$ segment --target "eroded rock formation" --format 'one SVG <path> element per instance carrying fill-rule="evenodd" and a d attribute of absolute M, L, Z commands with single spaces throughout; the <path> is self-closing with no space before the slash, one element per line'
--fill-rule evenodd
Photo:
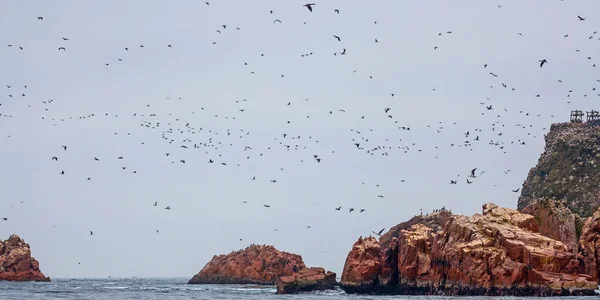
<path fill-rule="evenodd" d="M 524 213 L 534 216 L 539 228 L 539 233 L 545 236 L 562 242 L 568 246 L 572 252 L 577 253 L 578 249 L 578 232 L 577 228 L 581 228 L 583 222 L 579 216 L 573 213 L 559 201 L 548 199 L 540 199 L 533 202 L 520 211 Z"/>
<path fill-rule="evenodd" d="M 296 273 L 295 273 L 290 276 L 285 276 L 280 278 L 277 283 L 277 294 L 293 294 L 321 290 L 334 289 L 337 283 L 336 280 L 336 273 L 331 272 L 327 272 L 322 268 L 315 267 L 311 268 L 305 268 Z"/>
<path fill-rule="evenodd" d="M 384 239 L 385 247 L 373 238 L 359 239 L 354 245 L 347 258 L 340 285 L 348 293 L 402 294 L 485 295 L 592 295 L 598 286 L 592 277 L 580 273 L 580 262 L 568 246 L 561 242 L 542 235 L 538 231 L 538 224 L 533 216 L 489 203 L 483 206 L 483 213 L 469 217 L 444 213 L 444 217 L 434 214 L 426 217 L 407 228 Z"/>
<path fill-rule="evenodd" d="M 305 265 L 300 255 L 279 251 L 274 246 L 258 245 L 252 245 L 243 250 L 235 251 L 227 255 L 214 256 L 211 261 L 207 263 L 203 269 L 188 282 L 190 284 L 254 284 L 275 285 L 280 276 L 288 276 L 305 268 Z"/>
<path fill-rule="evenodd" d="M 16 235 L 12 235 L 5 241 L 0 241 L 0 280 L 9 281 L 49 281 L 51 280 L 40 271 L 38 261 L 31 256 L 30 246 L 22 239 Z"/>
<path fill-rule="evenodd" d="M 580 271 L 590 275 L 597 282 L 600 278 L 600 263 L 599 259 L 600 251 L 600 209 L 595 212 L 593 216 L 587 219 L 583 227 L 580 239 L 579 240 L 579 255 L 578 257 L 582 263 Z"/>

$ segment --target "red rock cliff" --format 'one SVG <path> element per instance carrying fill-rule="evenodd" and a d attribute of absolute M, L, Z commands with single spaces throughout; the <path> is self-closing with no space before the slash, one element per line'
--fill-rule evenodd
<path fill-rule="evenodd" d="M 275 285 L 280 276 L 288 276 L 305 268 L 305 265 L 300 255 L 279 251 L 274 246 L 256 245 L 252 245 L 243 250 L 233 252 L 227 255 L 214 256 L 210 262 L 206 264 L 204 268 L 187 283 L 192 284 L 256 284 Z"/>
<path fill-rule="evenodd" d="M 568 246 L 574 253 L 577 253 L 578 247 L 577 224 L 582 222 L 580 217 L 572 212 L 559 201 L 548 199 L 538 199 L 520 211 L 522 212 L 534 216 L 539 228 L 539 233 L 545 236 L 562 242 Z"/>
<path fill-rule="evenodd" d="M 439 213 L 425 217 L 424 221 L 413 224 L 407 229 L 401 230 L 384 248 L 374 238 L 358 239 L 347 257 L 340 285 L 347 293 L 470 295 L 592 295 L 598 286 L 592 277 L 580 273 L 580 262 L 564 243 L 539 234 L 537 224 L 533 216 L 489 203 L 483 206 L 483 214 L 476 214 L 470 217 L 455 215 L 439 218 Z M 426 224 L 436 224 L 433 229 Z"/>
<path fill-rule="evenodd" d="M 12 235 L 5 241 L 0 241 L 0 280 L 9 281 L 51 281 L 39 269 L 39 263 L 31 255 L 30 246 L 22 239 L 16 235 Z"/>
<path fill-rule="evenodd" d="M 600 276 L 600 263 L 599 259 L 600 253 L 600 209 L 594 213 L 592 217 L 588 218 L 585 223 L 582 230 L 581 236 L 579 240 L 579 255 L 578 257 L 582 263 L 580 272 L 581 271 L 589 275 L 597 282 Z"/>

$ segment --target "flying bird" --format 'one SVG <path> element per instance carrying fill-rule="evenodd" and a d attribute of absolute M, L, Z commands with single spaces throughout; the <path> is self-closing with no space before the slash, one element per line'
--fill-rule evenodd
<path fill-rule="evenodd" d="M 66 51 L 66 48 L 64 47 L 59 47 L 58 49 L 59 51 L 62 50 Z"/>
<path fill-rule="evenodd" d="M 540 68 L 543 67 L 544 64 L 548 62 L 547 61 L 546 59 L 541 59 L 543 60 L 539 60 L 540 64 Z"/>
<path fill-rule="evenodd" d="M 312 6 L 317 4 L 314 3 L 309 3 L 302 6 L 307 7 L 310 12 L 314 11 L 313 10 Z"/>
<path fill-rule="evenodd" d="M 341 41 L 341 38 L 339 36 L 335 35 L 332 36 L 339 41 Z"/>
<path fill-rule="evenodd" d="M 584 21 L 585 19 L 585 18 L 578 15 L 577 16 L 580 21 Z"/>
<path fill-rule="evenodd" d="M 378 232 L 377 233 L 373 231 L 371 232 L 378 236 L 382 236 L 381 235 L 385 229 L 384 227 L 383 229 L 382 229 Z"/>

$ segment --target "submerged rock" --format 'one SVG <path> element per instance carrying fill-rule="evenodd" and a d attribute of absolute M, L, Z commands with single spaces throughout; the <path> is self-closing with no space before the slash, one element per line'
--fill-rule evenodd
<path fill-rule="evenodd" d="M 277 294 L 294 294 L 298 293 L 322 290 L 334 289 L 337 284 L 336 279 L 336 273 L 330 272 L 331 271 L 326 272 L 323 268 L 314 267 L 312 268 L 307 268 L 300 270 L 300 271 L 289 276 L 285 276 L 280 278 L 277 283 Z"/>
<path fill-rule="evenodd" d="M 305 265 L 300 255 L 290 253 L 277 250 L 275 247 L 263 245 L 252 245 L 243 250 L 235 251 L 227 255 L 214 256 L 211 261 L 207 263 L 203 269 L 188 282 L 190 284 L 250 284 L 275 285 L 279 277 L 288 276 L 305 268 Z"/>
<path fill-rule="evenodd" d="M 385 239 L 385 247 L 374 238 L 359 239 L 354 245 L 347 258 L 340 285 L 348 293 L 427 295 L 511 295 L 534 296 L 567 295 L 594 295 L 598 286 L 593 277 L 580 273 L 579 261 L 569 247 L 563 243 L 540 234 L 535 217 L 489 203 L 483 206 L 483 212 L 470 217 L 448 214 L 443 217 L 446 222 L 433 222 L 440 216 L 429 216 L 429 222 L 418 222 Z"/>
<path fill-rule="evenodd" d="M 13 234 L 5 241 L 0 241 L 0 281 L 50 281 L 50 278 L 46 277 L 39 269 L 39 262 L 32 257 L 29 244 L 25 243 L 25 241 L 18 236 Z"/>

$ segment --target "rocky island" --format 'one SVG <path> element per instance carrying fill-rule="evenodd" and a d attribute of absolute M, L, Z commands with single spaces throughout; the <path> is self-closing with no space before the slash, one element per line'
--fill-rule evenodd
<path fill-rule="evenodd" d="M 499 207 L 492 203 L 483 205 L 481 214 L 470 216 L 455 215 L 446 210 L 423 216 L 417 216 L 392 228 L 378 240 L 372 237 L 358 239 L 347 256 L 340 285 L 348 293 L 427 295 L 505 295 L 524 296 L 595 295 L 600 273 L 600 262 L 597 254 L 600 250 L 600 135 L 600 125 L 577 122 L 553 124 L 545 138 L 546 147 L 537 164 L 529 173 L 523 185 L 516 210 Z"/>
<path fill-rule="evenodd" d="M 374 238 L 359 239 L 354 245 L 347 258 L 340 285 L 347 293 L 429 295 L 530 295 L 542 296 L 561 295 L 594 295 L 594 290 L 598 287 L 596 278 L 579 272 L 580 262 L 568 246 L 562 242 L 540 235 L 535 217 L 489 203 L 484 205 L 482 213 L 467 217 L 443 211 L 422 218 L 419 222 L 399 231 L 384 247 Z"/>
<path fill-rule="evenodd" d="M 16 235 L 11 235 L 6 241 L 0 241 L 0 281 L 50 281 L 50 278 L 46 277 L 40 270 L 38 261 L 31 256 L 30 246 L 22 239 Z"/>
<path fill-rule="evenodd" d="M 307 268 L 300 255 L 279 251 L 274 246 L 260 245 L 251 245 L 245 249 L 232 252 L 227 255 L 214 256 L 211 261 L 207 263 L 203 269 L 187 283 L 192 284 L 242 284 L 277 285 L 279 294 L 297 293 L 312 290 L 330 289 L 336 285 L 336 273 L 326 272 L 321 268 Z"/>

